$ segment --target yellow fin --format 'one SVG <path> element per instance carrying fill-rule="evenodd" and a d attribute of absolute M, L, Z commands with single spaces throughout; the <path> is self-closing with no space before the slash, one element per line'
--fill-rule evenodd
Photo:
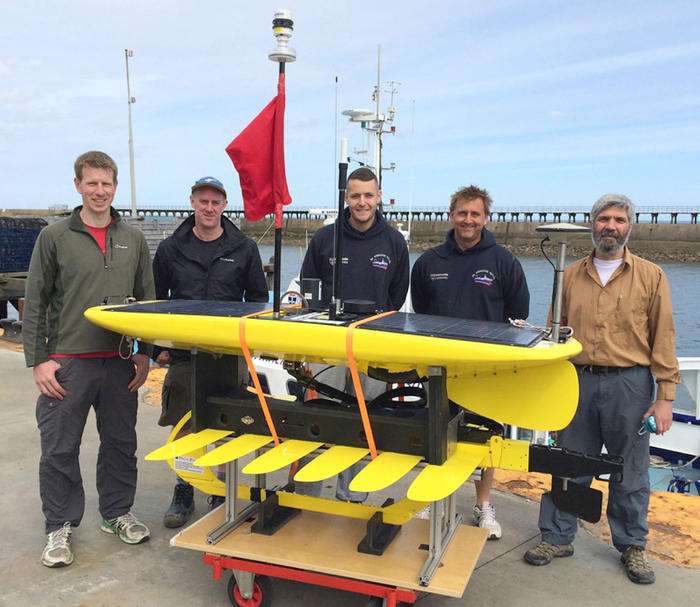
<path fill-rule="evenodd" d="M 489 447 L 485 445 L 471 445 L 459 444 L 456 451 L 441 465 L 428 465 L 420 472 L 407 491 L 406 498 L 415 501 L 430 502 L 442 499 L 452 494 L 469 478 L 472 473 L 482 462 L 489 452 Z"/>
<path fill-rule="evenodd" d="M 336 475 L 350 466 L 357 462 L 370 452 L 367 449 L 345 446 L 333 446 L 306 465 L 294 475 L 294 480 L 300 482 L 311 482 L 323 480 Z"/>
<path fill-rule="evenodd" d="M 283 442 L 247 464 L 241 471 L 247 474 L 263 474 L 277 470 L 290 464 L 320 447 L 324 443 L 318 442 L 313 442 L 291 439 Z"/>
<path fill-rule="evenodd" d="M 565 428 L 573 417 L 578 403 L 578 379 L 576 371 L 572 364 L 567 361 L 559 361 L 548 364 L 493 372 L 486 371 L 471 375 L 448 378 L 447 387 L 449 398 L 467 409 L 500 422 L 525 428 L 551 431 Z"/>
<path fill-rule="evenodd" d="M 248 434 L 244 434 L 210 451 L 195 461 L 193 465 L 200 466 L 210 466 L 217 465 L 232 461 L 244 456 L 272 441 L 272 437 L 259 435 Z"/>
<path fill-rule="evenodd" d="M 380 490 L 392 484 L 397 481 L 412 469 L 422 458 L 418 456 L 394 453 L 390 452 L 383 452 L 367 465 L 358 475 L 354 477 L 349 486 L 350 490 L 361 492 L 368 492 Z"/>
<path fill-rule="evenodd" d="M 145 459 L 150 461 L 159 460 L 168 460 L 181 455 L 185 455 L 214 442 L 233 433 L 233 430 L 224 430 L 206 429 L 199 432 L 190 434 L 167 444 L 151 452 L 145 456 Z"/>

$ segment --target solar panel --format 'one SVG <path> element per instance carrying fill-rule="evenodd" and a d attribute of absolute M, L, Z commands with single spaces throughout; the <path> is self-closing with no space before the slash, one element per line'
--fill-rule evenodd
<path fill-rule="evenodd" d="M 357 329 L 392 332 L 503 345 L 529 347 L 541 340 L 545 335 L 540 329 L 515 327 L 507 323 L 480 321 L 441 316 L 405 313 L 399 312 L 368 322 Z M 186 300 L 171 300 L 167 301 L 140 303 L 114 308 L 121 312 L 130 312 L 224 317 L 239 317 L 270 309 L 270 303 Z M 303 319 L 297 316 L 291 316 L 280 320 L 315 323 L 323 321 L 315 321 L 313 317 Z M 355 316 L 345 324 L 359 319 Z"/>

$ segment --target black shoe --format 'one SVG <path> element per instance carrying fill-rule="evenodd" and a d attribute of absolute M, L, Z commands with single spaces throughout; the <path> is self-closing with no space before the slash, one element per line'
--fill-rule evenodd
<path fill-rule="evenodd" d="M 629 579 L 634 582 L 640 584 L 652 584 L 655 580 L 655 575 L 646 558 L 645 549 L 640 546 L 629 546 L 622 554 L 621 559 L 625 566 Z"/>
<path fill-rule="evenodd" d="M 225 497 L 216 495 L 211 495 L 206 499 L 210 506 L 210 511 L 213 510 L 225 502 Z"/>
<path fill-rule="evenodd" d="M 183 526 L 189 519 L 194 509 L 193 488 L 190 484 L 177 483 L 175 487 L 171 504 L 164 516 L 163 523 L 166 528 L 175 528 Z"/>

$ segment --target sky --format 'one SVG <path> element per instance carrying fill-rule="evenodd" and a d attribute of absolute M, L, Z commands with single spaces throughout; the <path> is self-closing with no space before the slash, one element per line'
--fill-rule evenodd
<path fill-rule="evenodd" d="M 639 205 L 700 206 L 700 1 L 597 1 L 521 0 L 343 3 L 292 1 L 286 4 L 232 0 L 23 1 L 3 4 L 0 14 L 0 208 L 39 208 L 80 203 L 72 181 L 73 161 L 82 152 L 96 148 L 110 154 L 121 168 L 115 206 L 130 206 L 127 99 L 124 49 L 133 49 L 130 70 L 137 206 L 188 206 L 190 188 L 197 178 L 211 174 L 224 182 L 231 207 L 241 207 L 240 182 L 224 148 L 276 94 L 277 66 L 266 57 L 275 44 L 270 24 L 276 7 L 292 10 L 297 61 L 287 65 L 286 172 L 293 205 L 299 208 L 335 206 L 339 138 L 348 138 L 351 158 L 366 146 L 360 127 L 341 115 L 342 110 L 374 107 L 371 97 L 377 80 L 377 47 L 381 45 L 381 111 L 389 104 L 393 80 L 396 134 L 384 136 L 383 164 L 395 163 L 397 170 L 383 172 L 384 200 L 395 199 L 397 208 L 447 206 L 451 192 L 471 183 L 490 190 L 495 209 L 521 207 L 587 207 L 604 192 L 623 192 Z"/>

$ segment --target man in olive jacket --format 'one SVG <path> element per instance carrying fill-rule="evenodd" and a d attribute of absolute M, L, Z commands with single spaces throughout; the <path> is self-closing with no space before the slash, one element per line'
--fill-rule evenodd
<path fill-rule="evenodd" d="M 127 544 L 141 543 L 149 538 L 149 529 L 131 513 L 136 487 L 136 437 L 137 391 L 148 375 L 150 348 L 143 346 L 134 355 L 117 334 L 94 325 L 82 316 L 86 309 L 104 302 L 123 303 L 126 298 L 152 299 L 155 295 L 149 250 L 141 231 L 125 224 L 111 206 L 117 186 L 117 166 L 105 153 L 93 151 L 79 156 L 75 163 L 75 186 L 84 203 L 74 209 L 71 216 L 44 228 L 37 239 L 31 260 L 27 282 L 23 324 L 24 349 L 27 366 L 32 367 L 36 385 L 41 393 L 37 402 L 36 415 L 41 438 L 40 489 L 47 541 L 41 560 L 46 567 L 69 566 L 73 560 L 71 528 L 79 525 L 84 514 L 85 498 L 78 458 L 81 440 L 89 409 L 94 406 L 100 441 L 96 477 L 103 531 L 117 536 Z"/>

